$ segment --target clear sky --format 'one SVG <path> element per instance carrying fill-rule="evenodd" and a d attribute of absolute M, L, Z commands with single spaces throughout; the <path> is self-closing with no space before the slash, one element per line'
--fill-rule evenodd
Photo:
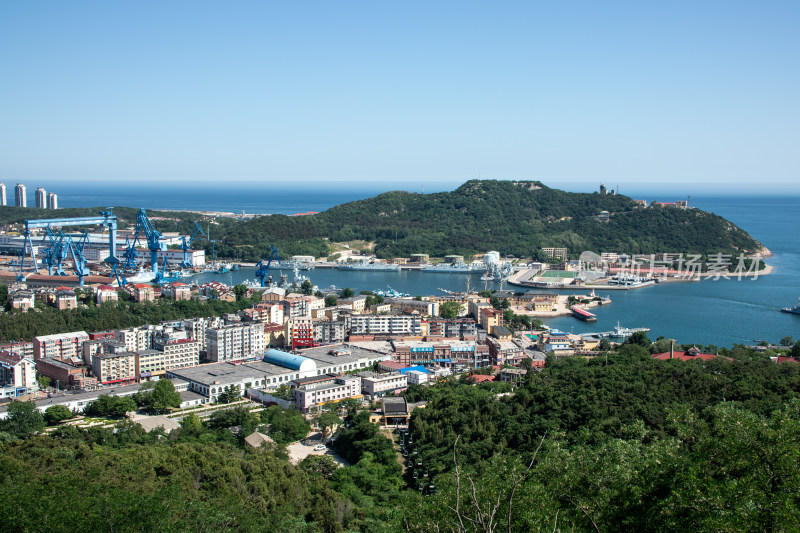
<path fill-rule="evenodd" d="M 107 180 L 312 182 L 344 180 L 419 190 L 422 183 L 456 185 L 470 178 L 539 179 L 552 186 L 574 190 L 595 190 L 600 182 L 628 189 L 678 190 L 691 193 L 712 189 L 763 192 L 800 191 L 800 72 L 800 1 L 616 2 L 480 2 L 218 1 L 103 2 L 77 1 L 0 2 L 0 181 Z"/>

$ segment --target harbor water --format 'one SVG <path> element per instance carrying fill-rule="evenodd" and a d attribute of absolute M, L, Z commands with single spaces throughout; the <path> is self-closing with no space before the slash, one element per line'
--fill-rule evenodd
<path fill-rule="evenodd" d="M 612 304 L 591 309 L 597 316 L 597 322 L 588 324 L 567 316 L 543 320 L 546 324 L 568 332 L 576 333 L 611 330 L 618 322 L 627 327 L 649 327 L 651 338 L 663 337 L 676 338 L 679 342 L 728 346 L 738 343 L 751 344 L 760 340 L 776 342 L 785 336 L 800 337 L 800 316 L 780 312 L 780 308 L 793 306 L 800 296 L 800 233 L 789 227 L 789 221 L 800 220 L 800 202 L 795 198 L 729 198 L 693 199 L 693 206 L 727 217 L 766 245 L 775 254 L 766 261 L 775 267 L 774 273 L 756 278 L 707 280 L 698 282 L 666 283 L 640 289 L 609 292 Z M 466 289 L 468 276 L 471 290 L 500 289 L 499 283 L 480 281 L 481 273 L 463 274 L 427 273 L 416 271 L 385 272 L 343 271 L 332 269 L 318 269 L 301 272 L 322 289 L 334 284 L 338 288 L 348 287 L 356 291 L 393 289 L 415 295 L 445 294 L 440 289 L 460 292 Z M 193 281 L 217 280 L 227 284 L 235 284 L 253 278 L 254 269 L 243 268 L 239 271 L 222 274 L 205 273 L 192 277 Z M 282 271 L 274 271 L 273 276 L 277 279 Z M 283 271 L 291 280 L 292 272 Z"/>

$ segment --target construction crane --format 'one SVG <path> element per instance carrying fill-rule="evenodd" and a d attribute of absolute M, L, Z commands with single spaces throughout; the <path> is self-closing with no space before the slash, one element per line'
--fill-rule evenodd
<path fill-rule="evenodd" d="M 158 273 L 158 252 L 166 250 L 166 245 L 163 241 L 162 236 L 152 225 L 144 209 L 140 209 L 137 218 L 136 227 L 133 246 L 136 242 L 140 233 L 144 235 L 149 249 L 151 253 L 151 268 L 153 273 Z"/>
<path fill-rule="evenodd" d="M 180 266 L 186 268 L 193 266 L 192 262 L 189 259 L 189 255 L 188 253 L 192 244 L 195 239 L 198 232 L 205 238 L 208 238 L 206 234 L 202 229 L 197 222 L 194 222 L 195 228 L 191 236 L 190 236 L 187 241 L 187 237 L 183 235 L 182 240 L 183 260 Z"/>
<path fill-rule="evenodd" d="M 25 282 L 26 280 L 24 273 L 25 247 L 23 246 L 19 251 L 17 255 L 18 261 L 13 261 L 8 263 L 9 266 L 14 266 L 16 275 L 16 281 L 21 282 Z"/>
<path fill-rule="evenodd" d="M 260 280 L 261 287 L 266 287 L 265 282 L 272 260 L 277 258 L 278 264 L 281 264 L 277 248 L 272 245 L 256 265 L 256 270 L 255 274 L 256 278 Z M 264 262 L 265 258 L 267 260 L 266 265 Z"/>

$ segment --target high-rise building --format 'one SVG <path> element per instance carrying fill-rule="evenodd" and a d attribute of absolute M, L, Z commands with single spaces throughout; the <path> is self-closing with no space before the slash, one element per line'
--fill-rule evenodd
<path fill-rule="evenodd" d="M 58 209 L 57 194 L 50 192 L 47 196 L 47 208 L 53 210 Z"/>
<path fill-rule="evenodd" d="M 15 190 L 15 201 L 16 201 L 15 205 L 18 207 L 27 207 L 26 191 L 26 187 L 21 183 L 17 183 Z"/>
<path fill-rule="evenodd" d="M 47 194 L 45 188 L 40 187 L 35 190 L 35 204 L 37 208 L 45 209 L 47 206 Z"/>
<path fill-rule="evenodd" d="M 4 183 L 0 183 L 0 206 L 3 206 L 7 205 L 7 194 L 6 187 Z"/>

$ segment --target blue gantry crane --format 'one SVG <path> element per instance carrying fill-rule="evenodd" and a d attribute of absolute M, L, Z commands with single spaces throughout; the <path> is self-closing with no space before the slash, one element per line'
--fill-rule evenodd
<path fill-rule="evenodd" d="M 273 259 L 277 259 L 279 265 L 280 263 L 277 247 L 271 246 L 256 265 L 256 270 L 255 274 L 256 278 L 260 280 L 261 287 L 266 287 L 265 283 L 270 266 Z M 266 258 L 267 262 L 263 263 Z"/>
<path fill-rule="evenodd" d="M 151 253 L 151 266 L 152 272 L 157 274 L 159 269 L 158 260 L 158 252 L 166 250 L 166 245 L 163 240 L 161 234 L 152 225 L 144 209 L 141 209 L 137 215 L 137 220 L 134 241 L 134 247 L 140 233 L 146 238 L 147 246 Z"/>
<path fill-rule="evenodd" d="M 158 270 L 154 279 L 154 283 L 162 283 L 166 277 L 167 268 L 169 267 L 169 263 L 168 258 L 164 256 L 163 260 Z"/>
<path fill-rule="evenodd" d="M 186 235 L 182 237 L 182 243 L 181 247 L 183 251 L 183 260 L 179 266 L 186 268 L 193 266 L 193 265 L 189 259 L 189 255 L 188 253 L 193 242 L 197 237 L 198 232 L 203 238 L 208 238 L 206 234 L 202 229 L 196 221 L 195 224 L 195 228 L 191 236 L 187 239 Z M 213 243 L 212 245 L 212 251 L 213 249 Z"/>

